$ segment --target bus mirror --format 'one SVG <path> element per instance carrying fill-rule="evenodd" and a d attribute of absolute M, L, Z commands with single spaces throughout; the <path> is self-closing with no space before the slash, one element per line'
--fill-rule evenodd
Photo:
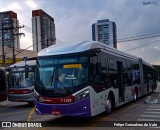
<path fill-rule="evenodd" d="M 102 63 L 98 62 L 96 64 L 96 71 L 98 75 L 101 74 L 101 64 Z"/>
<path fill-rule="evenodd" d="M 28 70 L 28 65 L 26 65 L 25 68 L 25 78 L 28 78 L 28 74 L 29 68 Z"/>

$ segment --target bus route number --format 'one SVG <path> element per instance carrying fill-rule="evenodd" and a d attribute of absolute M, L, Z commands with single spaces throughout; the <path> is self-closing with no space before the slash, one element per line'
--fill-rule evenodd
<path fill-rule="evenodd" d="M 73 101 L 70 99 L 61 99 L 61 103 L 69 103 Z"/>

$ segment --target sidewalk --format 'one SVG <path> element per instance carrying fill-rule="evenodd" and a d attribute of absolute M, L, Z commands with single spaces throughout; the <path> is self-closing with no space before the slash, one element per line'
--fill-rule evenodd
<path fill-rule="evenodd" d="M 160 83 L 158 80 L 157 82 L 157 87 L 155 91 L 152 95 L 147 96 L 144 102 L 148 104 L 160 104 Z"/>

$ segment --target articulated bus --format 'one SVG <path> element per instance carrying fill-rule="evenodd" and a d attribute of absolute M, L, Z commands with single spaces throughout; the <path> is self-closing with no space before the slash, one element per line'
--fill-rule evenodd
<path fill-rule="evenodd" d="M 65 115 L 70 116 L 84 116 L 88 117 L 97 115 L 103 112 L 110 113 L 114 108 L 122 105 L 131 101 L 136 100 L 140 97 L 145 95 L 154 91 L 156 87 L 155 71 L 154 67 L 144 61 L 140 58 L 124 53 L 116 49 L 110 47 L 102 43 L 93 41 L 84 41 L 86 42 L 70 43 L 53 45 L 47 48 L 42 50 L 38 53 L 36 70 L 35 71 L 35 103 L 36 113 L 39 114 Z"/>
<path fill-rule="evenodd" d="M 10 66 L 9 74 L 8 89 L 8 99 L 9 101 L 24 102 L 28 102 L 29 104 L 33 104 L 34 100 L 33 94 L 34 90 L 34 74 L 36 63 L 36 61 L 34 60 L 30 61 L 21 61 L 14 64 Z M 26 76 L 26 69 L 28 73 L 28 74 L 27 78 Z"/>
<path fill-rule="evenodd" d="M 6 76 L 6 71 L 4 67 L 0 67 L 0 101 L 4 101 L 7 100 L 7 89 Z"/>

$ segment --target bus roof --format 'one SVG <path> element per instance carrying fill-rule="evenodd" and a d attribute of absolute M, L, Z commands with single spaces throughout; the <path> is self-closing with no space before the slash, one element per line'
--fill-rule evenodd
<path fill-rule="evenodd" d="M 103 43 L 96 41 L 83 41 L 81 42 L 73 42 L 69 43 L 57 44 L 49 46 L 49 47 L 42 50 L 38 53 L 38 56 L 47 56 L 56 55 L 67 54 L 81 52 L 93 49 L 103 49 L 112 53 L 114 53 L 125 56 L 132 58 L 136 60 L 138 60 L 138 57 L 128 54 L 127 54 L 116 49 L 107 45 L 106 45 Z"/>
<path fill-rule="evenodd" d="M 14 67 L 17 66 L 15 67 L 20 66 L 25 66 L 25 61 L 22 61 L 18 62 L 10 66 L 10 67 Z M 36 60 L 28 60 L 30 61 L 26 61 L 26 65 L 31 66 L 36 65 Z"/>
<path fill-rule="evenodd" d="M 82 41 L 78 42 L 73 42 L 60 44 L 56 44 L 49 46 L 49 47 L 42 50 L 38 53 L 38 56 L 49 56 L 53 55 L 70 54 L 75 53 L 82 52 L 93 49 L 100 49 L 105 51 L 106 52 L 111 53 L 122 56 L 122 57 L 126 57 L 130 59 L 133 59 L 137 61 L 141 59 L 142 58 L 140 58 L 136 56 L 134 56 L 130 54 L 125 53 L 107 45 L 106 45 L 103 43 L 96 41 Z M 142 63 L 153 68 L 155 68 L 152 65 L 143 60 L 142 59 Z"/>
<path fill-rule="evenodd" d="M 154 66 L 153 66 L 149 63 L 143 60 L 142 60 L 144 65 L 148 66 L 154 69 L 155 69 Z"/>

